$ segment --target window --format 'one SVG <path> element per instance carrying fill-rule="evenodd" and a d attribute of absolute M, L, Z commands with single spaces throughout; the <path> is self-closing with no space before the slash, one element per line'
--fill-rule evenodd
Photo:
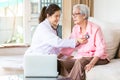
<path fill-rule="evenodd" d="M 0 40 L 0 44 L 5 43 L 23 43 L 24 39 L 23 41 L 23 0 L 3 0 L 1 1 L 0 2 L 0 36 L 1 34 Z"/>
<path fill-rule="evenodd" d="M 0 44 L 7 43 L 26 43 L 30 44 L 31 42 L 32 36 L 38 24 L 38 19 L 40 12 L 40 11 L 43 6 L 47 6 L 51 3 L 55 3 L 59 5 L 61 8 L 62 6 L 62 0 L 0 0 L 0 35 L 3 37 L 0 37 Z M 61 20 L 58 28 L 59 36 L 62 37 L 61 34 L 62 36 L 62 32 L 61 29 L 62 31 L 61 24 L 62 26 L 61 22 L 62 24 Z"/>
<path fill-rule="evenodd" d="M 40 8 L 41 10 L 43 6 L 48 6 L 50 3 L 54 3 L 61 7 L 62 7 L 62 0 L 40 0 L 41 5 L 40 3 Z"/>

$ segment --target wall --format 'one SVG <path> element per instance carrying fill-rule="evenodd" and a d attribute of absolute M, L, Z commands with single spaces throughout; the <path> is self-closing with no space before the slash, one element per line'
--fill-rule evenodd
<path fill-rule="evenodd" d="M 94 0 L 94 17 L 100 20 L 113 23 L 116 23 L 120 24 L 120 9 L 119 11 L 120 7 L 120 4 L 119 6 L 120 0 Z"/>
<path fill-rule="evenodd" d="M 78 0 L 63 0 L 62 9 L 62 15 L 63 13 L 62 20 L 62 38 L 68 38 L 70 36 L 72 27 L 73 27 L 73 24 L 72 21 L 73 23 L 72 18 L 72 6 L 80 1 Z M 69 17 L 68 18 L 68 16 L 69 16 Z"/>
<path fill-rule="evenodd" d="M 62 38 L 68 38 L 69 35 L 70 37 L 71 29 L 71 22 L 72 22 L 71 18 L 72 6 L 72 1 L 74 0 L 63 0 L 63 5 L 62 3 L 63 10 L 62 8 L 63 11 L 62 12 L 63 16 L 62 21 Z M 69 17 L 68 18 L 68 16 L 69 16 Z"/>

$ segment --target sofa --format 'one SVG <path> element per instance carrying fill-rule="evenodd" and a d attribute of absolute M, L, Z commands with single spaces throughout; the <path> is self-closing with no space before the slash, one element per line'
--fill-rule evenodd
<path fill-rule="evenodd" d="M 120 25 L 120 24 L 116 23 L 112 23 L 103 21 L 99 21 L 93 18 L 89 18 L 89 20 L 96 23 L 96 24 L 100 25 L 101 28 L 103 32 L 104 38 L 105 36 L 106 46 L 107 47 L 106 49 L 107 51 L 105 52 L 107 52 L 110 59 L 111 60 L 110 63 L 109 63 L 105 65 L 97 65 L 90 70 L 90 71 L 86 73 L 87 80 L 120 80 L 120 27 L 119 29 Z"/>

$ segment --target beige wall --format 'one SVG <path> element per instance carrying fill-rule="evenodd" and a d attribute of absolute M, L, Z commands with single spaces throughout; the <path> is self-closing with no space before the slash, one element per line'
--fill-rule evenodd
<path fill-rule="evenodd" d="M 70 34 L 71 32 L 71 2 L 73 1 L 69 0 L 63 0 L 63 4 L 61 5 L 63 5 L 63 9 L 62 14 L 63 12 L 62 25 L 63 25 L 62 28 L 62 36 L 63 38 L 67 38 Z"/>
<path fill-rule="evenodd" d="M 68 38 L 70 36 L 72 27 L 72 6 L 76 3 L 78 3 L 78 0 L 63 0 L 63 5 L 62 3 L 63 7 L 62 5 L 63 9 L 62 14 L 63 12 L 62 25 L 63 25 L 62 28 L 62 37 L 64 38 Z"/>
<path fill-rule="evenodd" d="M 94 7 L 95 5 L 94 10 L 94 16 L 96 19 L 104 21 L 113 23 L 120 24 L 120 9 L 119 11 L 120 7 L 120 3 L 119 5 L 120 1 L 120 0 L 95 0 L 94 3 Z"/>

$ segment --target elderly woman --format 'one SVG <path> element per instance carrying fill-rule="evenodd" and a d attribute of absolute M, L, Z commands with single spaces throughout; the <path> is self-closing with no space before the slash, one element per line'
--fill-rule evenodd
<path fill-rule="evenodd" d="M 89 14 L 89 9 L 86 5 L 82 4 L 78 4 L 73 6 L 73 12 L 72 17 L 74 22 L 74 26 L 70 37 L 72 39 L 81 38 L 80 43 L 76 48 L 63 48 L 58 56 L 59 60 L 60 74 L 64 76 L 70 77 L 73 80 L 86 80 L 86 77 L 85 72 L 87 72 L 96 65 L 101 65 L 109 63 L 109 60 L 105 50 L 105 43 L 102 32 L 99 26 L 89 21 L 88 22 Z M 71 56 L 72 52 L 76 50 L 77 52 L 76 56 Z M 67 58 L 66 59 L 62 59 L 63 56 L 67 56 Z"/>

